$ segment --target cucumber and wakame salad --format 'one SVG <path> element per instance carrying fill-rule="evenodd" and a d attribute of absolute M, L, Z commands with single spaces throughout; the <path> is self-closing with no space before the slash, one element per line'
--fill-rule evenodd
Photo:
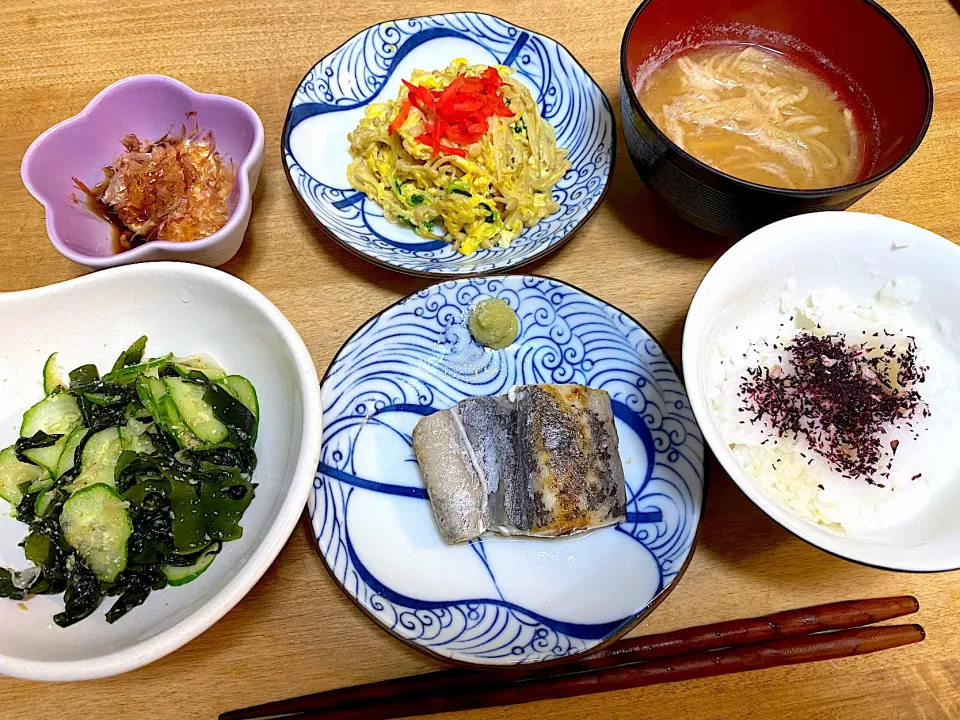
<path fill-rule="evenodd" d="M 81 365 L 62 379 L 53 354 L 43 367 L 44 398 L 25 412 L 18 441 L 0 452 L 0 496 L 13 506 L 11 514 L 31 528 L 21 545 L 32 566 L 18 572 L 0 568 L 0 597 L 22 600 L 36 594 L 64 594 L 65 609 L 53 618 L 63 628 L 89 616 L 106 596 L 117 597 L 105 617 L 111 623 L 144 602 L 151 591 L 192 582 L 211 565 L 224 543 L 242 537 L 241 518 L 254 497 L 256 484 L 252 483 L 259 410 L 255 388 L 245 377 L 227 374 L 212 358 L 205 356 L 144 358 L 147 337 L 141 337 L 119 356 L 111 371 L 101 376 L 94 365 Z"/>

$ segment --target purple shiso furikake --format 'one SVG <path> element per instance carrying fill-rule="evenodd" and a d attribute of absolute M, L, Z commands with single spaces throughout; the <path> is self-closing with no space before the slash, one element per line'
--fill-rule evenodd
<path fill-rule="evenodd" d="M 928 418 L 930 413 L 915 387 L 924 382 L 927 369 L 917 363 L 915 338 L 908 336 L 906 342 L 886 343 L 879 332 L 858 342 L 850 342 L 843 333 L 821 336 L 802 331 L 786 346 L 773 345 L 780 364 L 748 369 L 739 389 L 743 410 L 751 414 L 750 422 L 755 424 L 766 420 L 779 437 L 805 438 L 811 449 L 826 459 L 833 469 L 845 477 L 884 487 L 875 477 L 888 478 L 899 441 L 884 442 L 884 435 L 892 429 L 907 428 L 916 435 L 913 422 L 918 414 Z M 896 337 L 883 330 L 884 339 Z"/>

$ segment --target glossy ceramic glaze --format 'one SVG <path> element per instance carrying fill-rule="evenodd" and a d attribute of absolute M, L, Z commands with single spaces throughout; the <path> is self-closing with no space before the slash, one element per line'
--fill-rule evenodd
<path fill-rule="evenodd" d="M 430 287 L 385 310 L 358 330 L 340 351 L 321 384 L 325 427 L 320 465 L 308 506 L 320 552 L 332 576 L 365 613 L 395 636 L 432 655 L 462 663 L 492 665 L 545 662 L 586 652 L 627 632 L 666 596 L 681 576 L 693 552 L 705 496 L 704 447 L 677 371 L 656 340 L 626 314 L 562 282 L 529 275 L 453 281 Z M 419 418 L 469 397 L 506 393 L 514 384 L 579 383 L 607 390 L 612 396 L 627 487 L 627 522 L 579 536 L 556 539 L 489 537 L 457 546 L 446 545 L 438 533 L 412 448 L 411 433 Z M 521 334 L 514 346 L 494 352 L 475 344 L 464 324 L 471 304 L 486 297 L 504 298 L 520 316 Z"/>
<path fill-rule="evenodd" d="M 22 161 L 21 176 L 29 192 L 45 207 L 47 232 L 52 243 L 63 255 L 80 264 L 100 268 L 150 260 L 183 260 L 214 266 L 223 264 L 239 251 L 250 218 L 253 196 L 264 158 L 263 126 L 257 114 L 244 102 L 225 96 L 199 93 L 173 78 L 157 75 L 142 75 L 125 78 L 104 89 L 78 114 L 45 131 L 30 145 Z M 237 165 L 237 182 L 230 200 L 233 210 L 225 226 L 208 237 L 189 242 L 154 241 L 120 253 L 113 252 L 114 226 L 91 211 L 73 182 L 74 176 L 91 188 L 104 179 L 103 168 L 112 164 L 124 150 L 119 140 L 130 132 L 142 139 L 157 139 L 187 123 L 186 113 L 196 111 L 198 124 L 212 131 L 219 153 Z"/>
<path fill-rule="evenodd" d="M 819 210 L 843 210 L 865 194 L 912 156 L 925 135 L 933 110 L 933 90 L 929 71 L 917 45 L 892 15 L 871 0 L 811 0 L 801 3 L 784 0 L 722 0 L 706 3 L 695 0 L 644 0 L 625 30 L 621 50 L 621 114 L 628 151 L 641 179 L 675 213 L 703 229 L 726 235 L 741 235 L 784 217 Z M 865 130 L 868 162 L 860 179 L 851 185 L 819 190 L 789 190 L 758 185 L 721 173 L 684 152 L 657 128 L 640 104 L 633 89 L 638 68 L 649 59 L 664 57 L 709 41 L 755 42 L 801 59 L 829 79 L 847 96 L 866 101 L 876 114 L 876 125 Z"/>
<path fill-rule="evenodd" d="M 531 261 L 557 248 L 583 225 L 601 200 L 609 182 L 615 156 L 614 120 L 608 100 L 582 66 L 557 42 L 492 16 L 475 13 L 456 13 L 385 22 L 361 32 L 314 66 L 298 86 L 290 105 L 283 134 L 283 159 L 289 182 L 309 215 L 339 244 L 377 264 L 411 274 L 459 276 L 486 274 Z M 491 248 L 463 257 L 444 241 L 423 239 L 409 229 L 386 222 L 380 207 L 350 186 L 345 173 L 350 160 L 347 136 L 364 116 L 366 105 L 396 98 L 401 83 L 414 69 L 441 70 L 459 56 L 473 63 L 508 65 L 517 71 L 516 77 L 530 89 L 544 118 L 555 127 L 559 146 L 567 149 L 573 166 L 553 189 L 561 210 L 512 241 L 509 248 Z"/>
<path fill-rule="evenodd" d="M 226 273 L 185 263 L 151 263 L 105 271 L 40 289 L 0 294 L 0 326 L 19 340 L 0 349 L 0 446 L 5 447 L 17 438 L 23 411 L 42 398 L 41 373 L 46 356 L 58 350 L 58 362 L 66 370 L 91 361 L 108 369 L 118 354 L 142 333 L 149 337 L 148 354 L 208 352 L 232 372 L 243 374 L 256 386 L 260 405 L 259 436 L 255 448 L 259 461 L 252 481 L 257 482 L 256 496 L 242 520 L 243 537 L 225 545 L 210 568 L 193 583 L 152 593 L 145 603 L 111 625 L 104 618 L 110 598 L 90 617 L 66 629 L 53 625 L 52 616 L 64 608 L 60 596 L 36 596 L 22 603 L 0 599 L 0 673 L 28 679 L 64 681 L 103 677 L 131 670 L 164 656 L 196 637 L 231 609 L 264 573 L 286 541 L 301 514 L 315 471 L 320 445 L 320 408 L 317 376 L 309 353 L 292 326 L 262 294 Z M 18 543 L 26 533 L 26 526 L 9 517 L 9 505 L 0 499 L 0 566 L 22 568 L 27 564 Z"/>
<path fill-rule="evenodd" d="M 920 514 L 888 529 L 856 537 L 800 519 L 775 501 L 739 465 L 719 433 L 708 400 L 707 369 L 710 362 L 716 362 L 718 341 L 742 323 L 769 315 L 775 327 L 779 298 L 789 277 L 796 282 L 795 297 L 804 298 L 817 289 L 840 288 L 854 298 L 870 299 L 895 276 L 913 275 L 922 285 L 921 300 L 910 311 L 945 330 L 939 341 L 960 356 L 960 313 L 956 301 L 956 280 L 960 273 L 960 248 L 945 239 L 920 228 L 882 216 L 851 213 L 818 213 L 780 221 L 747 236 L 721 257 L 705 277 L 692 302 L 684 330 L 682 354 L 684 374 L 693 410 L 711 450 L 732 478 L 757 505 L 788 530 L 824 550 L 858 562 L 897 570 L 932 571 L 960 568 L 960 525 L 955 520 L 955 509 L 960 501 L 960 476 L 942 486 L 934 500 Z"/>

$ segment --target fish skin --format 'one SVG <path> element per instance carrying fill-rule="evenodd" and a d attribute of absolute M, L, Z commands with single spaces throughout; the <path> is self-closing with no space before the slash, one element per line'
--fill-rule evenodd
<path fill-rule="evenodd" d="M 504 508 L 504 494 L 514 492 L 517 470 L 515 446 L 516 418 L 514 406 L 506 396 L 471 398 L 463 401 L 454 409 L 473 452 L 474 466 L 481 478 L 481 482 L 487 494 L 482 525 L 489 530 L 510 523 L 511 518 L 507 517 Z"/>
<path fill-rule="evenodd" d="M 471 398 L 421 420 L 413 432 L 414 447 L 440 532 L 446 542 L 453 543 L 474 539 L 487 530 L 509 535 L 552 537 L 582 532 L 624 521 L 626 505 L 624 475 L 609 393 L 579 385 L 529 385 L 516 387 L 509 396 Z"/>
<path fill-rule="evenodd" d="M 470 540 L 480 536 L 485 530 L 483 509 L 486 502 L 486 491 L 472 462 L 469 451 L 462 440 L 454 408 L 435 413 L 420 420 L 413 431 L 413 446 L 421 471 L 438 528 L 445 542 L 453 544 Z"/>

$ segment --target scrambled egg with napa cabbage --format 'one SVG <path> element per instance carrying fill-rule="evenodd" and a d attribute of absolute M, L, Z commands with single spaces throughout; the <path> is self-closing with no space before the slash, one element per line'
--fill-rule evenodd
<path fill-rule="evenodd" d="M 450 241 L 459 252 L 467 256 L 479 248 L 506 247 L 528 227 L 532 227 L 560 209 L 552 197 L 552 188 L 571 167 L 566 150 L 558 148 L 554 128 L 541 117 L 529 90 L 514 79 L 511 68 L 495 66 L 505 84 L 502 89 L 505 102 L 513 117 L 489 117 L 489 128 L 479 141 L 462 147 L 445 139 L 445 143 L 465 150 L 465 157 L 442 153 L 434 157 L 433 148 L 415 140 L 424 133 L 425 116 L 414 106 L 400 126 L 392 135 L 388 131 L 409 91 L 404 85 L 397 100 L 368 105 L 365 117 L 348 137 L 353 160 L 346 171 L 351 185 L 381 206 L 388 221 L 409 227 L 422 237 Z M 469 66 L 465 59 L 457 59 L 443 72 L 414 71 L 409 82 L 434 90 L 443 90 L 461 73 L 477 77 L 488 68 L 484 65 Z"/>

